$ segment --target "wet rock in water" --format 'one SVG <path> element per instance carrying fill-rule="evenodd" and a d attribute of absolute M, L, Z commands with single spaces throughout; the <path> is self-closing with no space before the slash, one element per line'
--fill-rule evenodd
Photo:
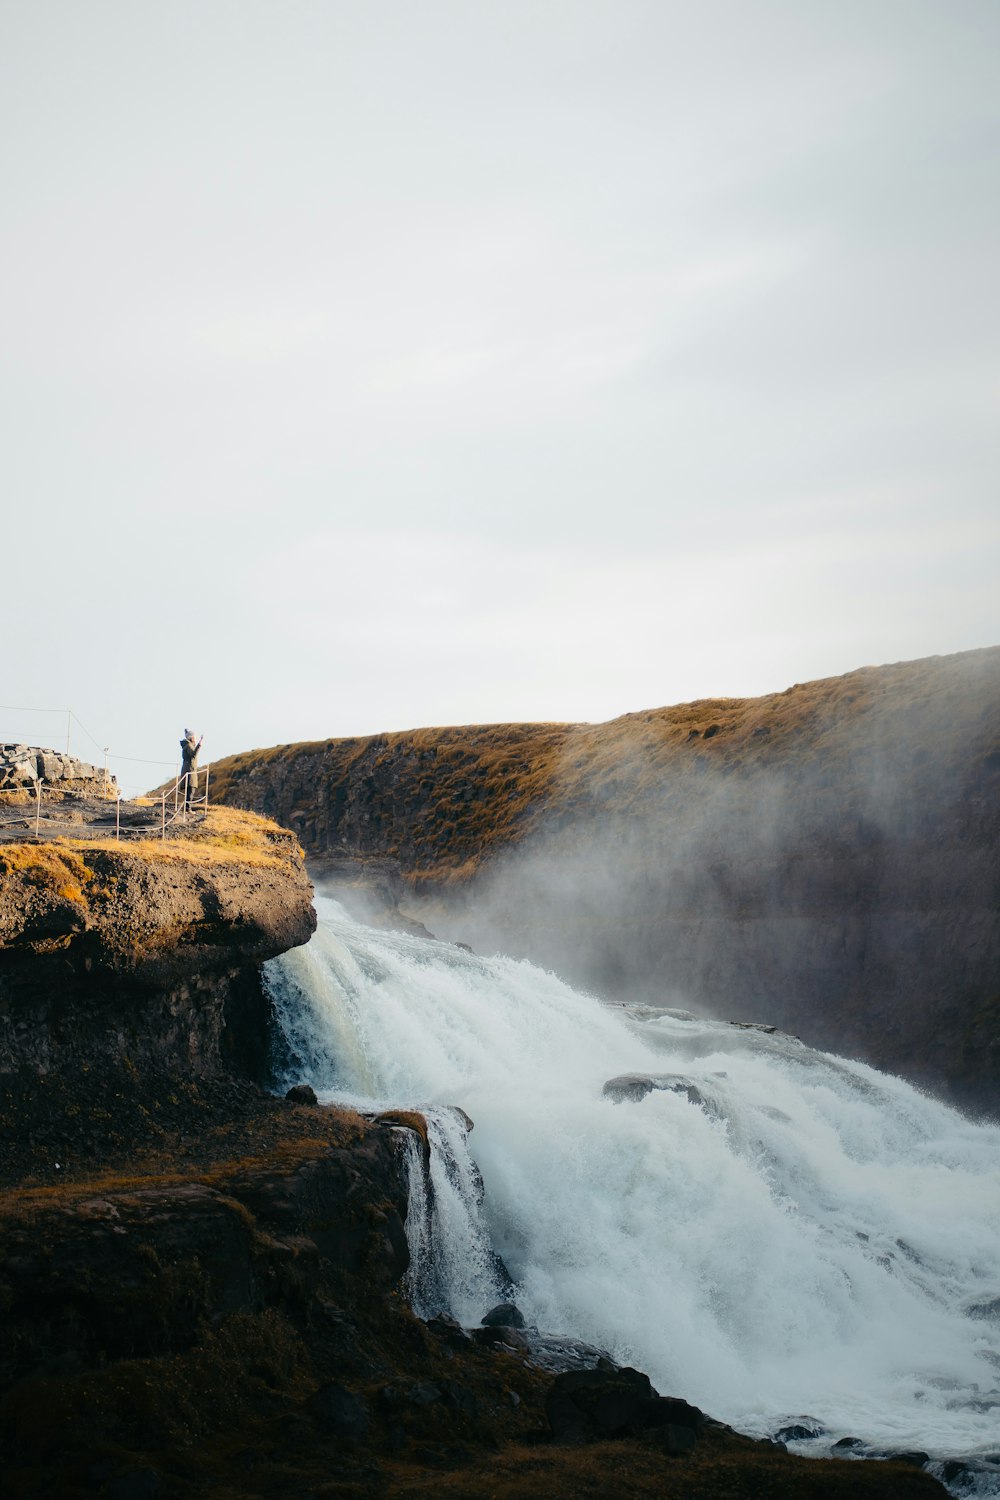
<path fill-rule="evenodd" d="M 791 1118 L 787 1113 L 776 1107 L 768 1105 L 758 1105 L 755 1106 L 758 1112 L 773 1120 L 784 1123 L 790 1122 Z"/>
<path fill-rule="evenodd" d="M 653 1091 L 673 1092 L 686 1095 L 691 1103 L 714 1111 L 714 1106 L 702 1093 L 699 1088 L 681 1075 L 671 1074 L 634 1074 L 619 1075 L 605 1082 L 602 1092 L 604 1096 L 612 1099 L 615 1103 L 640 1101 Z"/>
<path fill-rule="evenodd" d="M 486 1346 L 498 1346 L 503 1345 L 509 1348 L 527 1354 L 531 1352 L 528 1340 L 520 1330 L 509 1326 L 496 1325 L 470 1330 L 470 1336 L 475 1343 Z"/>
<path fill-rule="evenodd" d="M 322 1386 L 308 1401 L 308 1410 L 322 1428 L 333 1436 L 361 1441 L 367 1436 L 370 1424 L 370 1416 L 366 1402 L 362 1397 L 335 1383 Z"/>
<path fill-rule="evenodd" d="M 1000 1488 L 1000 1463 L 993 1462 L 991 1458 L 967 1457 L 928 1461 L 927 1471 L 950 1488 L 955 1495 L 982 1495 L 995 1494 Z"/>
<path fill-rule="evenodd" d="M 606 1351 L 571 1337 L 539 1333 L 535 1328 L 527 1328 L 524 1333 L 529 1345 L 531 1363 L 538 1367 L 558 1374 L 572 1370 L 589 1370 L 600 1369 L 610 1372 L 616 1371 L 620 1368 Z"/>
<path fill-rule="evenodd" d="M 966 1316 L 979 1320 L 1000 1320 L 1000 1296 L 973 1304 L 966 1309 Z"/>
<path fill-rule="evenodd" d="M 475 1128 L 474 1122 L 465 1110 L 459 1106 L 453 1105 L 449 1107 L 452 1113 L 459 1118 L 464 1127 L 466 1134 L 470 1134 Z"/>
<path fill-rule="evenodd" d="M 285 1100 L 297 1104 L 316 1106 L 318 1103 L 317 1095 L 311 1085 L 304 1083 L 293 1085 L 286 1093 Z"/>
<path fill-rule="evenodd" d="M 907 1464 L 922 1469 L 929 1461 L 929 1454 L 920 1450 L 893 1450 L 877 1456 L 883 1456 L 887 1460 Z"/>
<path fill-rule="evenodd" d="M 831 1452 L 843 1455 L 848 1452 L 859 1452 L 865 1448 L 865 1444 L 860 1438 L 853 1436 L 845 1436 L 834 1443 L 831 1448 Z"/>
<path fill-rule="evenodd" d="M 612 1099 L 615 1103 L 626 1102 L 640 1102 L 654 1087 L 651 1075 L 624 1074 L 606 1081 L 602 1091 L 604 1096 Z"/>
<path fill-rule="evenodd" d="M 803 1415 L 777 1429 L 771 1435 L 773 1440 L 777 1442 L 791 1442 L 809 1440 L 823 1435 L 826 1429 L 823 1423 L 807 1415 Z"/>
<path fill-rule="evenodd" d="M 525 1328 L 525 1319 L 517 1306 L 512 1303 L 503 1303 L 492 1308 L 481 1320 L 482 1326 L 487 1327 L 499 1326 L 520 1329 Z"/>

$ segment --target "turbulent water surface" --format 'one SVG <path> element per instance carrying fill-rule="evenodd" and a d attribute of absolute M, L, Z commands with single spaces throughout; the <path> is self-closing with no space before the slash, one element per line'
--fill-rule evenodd
<path fill-rule="evenodd" d="M 413 1294 L 426 1311 L 445 1306 L 467 1325 L 477 1321 L 500 1294 L 493 1249 L 503 1258 L 529 1323 L 591 1342 L 646 1371 L 661 1392 L 681 1395 L 743 1430 L 762 1434 L 806 1413 L 824 1427 L 823 1445 L 847 1433 L 884 1447 L 997 1458 L 1000 1447 L 1000 1129 L 972 1122 L 893 1077 L 806 1047 L 793 1039 L 667 1012 L 607 1006 L 524 962 L 476 956 L 453 946 L 358 926 L 333 902 L 319 899 L 320 926 L 311 943 L 268 965 L 272 994 L 300 1076 L 326 1097 L 361 1106 L 425 1106 L 431 1113 L 438 1228 L 432 1267 L 423 1253 Z M 680 1075 L 697 1093 L 654 1090 L 637 1102 L 615 1103 L 601 1092 L 609 1077 L 635 1072 Z M 467 1143 L 454 1104 L 471 1114 L 476 1128 Z M 470 1148 L 486 1186 L 480 1209 Z"/>

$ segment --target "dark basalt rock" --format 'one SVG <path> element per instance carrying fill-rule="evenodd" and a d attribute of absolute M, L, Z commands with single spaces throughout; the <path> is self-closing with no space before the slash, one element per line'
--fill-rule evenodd
<path fill-rule="evenodd" d="M 605 1083 L 602 1092 L 616 1103 L 627 1102 L 639 1102 L 652 1091 L 663 1091 L 685 1094 L 692 1104 L 714 1111 L 714 1106 L 702 1093 L 700 1089 L 681 1075 L 671 1074 L 635 1074 L 617 1075 Z"/>
<path fill-rule="evenodd" d="M 554 1441 L 558 1443 L 584 1443 L 618 1437 L 656 1434 L 667 1452 L 679 1454 L 692 1447 L 705 1420 L 702 1411 L 683 1400 L 658 1396 L 646 1375 L 630 1367 L 620 1369 L 574 1370 L 557 1376 L 546 1398 L 546 1410 Z"/>
<path fill-rule="evenodd" d="M 606 1351 L 569 1336 L 543 1333 L 533 1328 L 527 1328 L 524 1332 L 529 1344 L 531 1363 L 537 1367 L 557 1374 L 572 1370 L 594 1370 L 616 1371 L 619 1367 Z"/>
<path fill-rule="evenodd" d="M 481 1320 L 482 1327 L 495 1327 L 499 1326 L 508 1328 L 521 1329 L 525 1328 L 525 1319 L 517 1306 L 511 1303 L 504 1303 L 493 1307 Z"/>
<path fill-rule="evenodd" d="M 526 1354 L 530 1353 L 530 1345 L 528 1339 L 519 1329 L 509 1326 L 494 1325 L 470 1330 L 470 1337 L 474 1343 L 486 1346 L 503 1346 Z"/>
<path fill-rule="evenodd" d="M 1000 1488 L 1000 1455 L 991 1455 L 987 1457 L 955 1457 L 940 1461 L 929 1461 L 927 1470 L 951 1488 L 953 1494 L 965 1495 L 996 1494 Z"/>
<path fill-rule="evenodd" d="M 293 1086 L 286 1092 L 285 1099 L 290 1102 L 302 1105 L 314 1106 L 318 1104 L 317 1096 L 312 1086 L 306 1083 L 301 1083 Z"/>
<path fill-rule="evenodd" d="M 425 1325 L 429 1333 L 453 1348 L 461 1348 L 467 1346 L 470 1341 L 470 1333 L 464 1329 L 454 1317 L 446 1313 L 440 1313 L 429 1319 Z"/>
<path fill-rule="evenodd" d="M 783 1443 L 807 1440 L 824 1435 L 826 1427 L 816 1419 L 804 1415 L 780 1427 L 771 1434 L 774 1441 Z"/>

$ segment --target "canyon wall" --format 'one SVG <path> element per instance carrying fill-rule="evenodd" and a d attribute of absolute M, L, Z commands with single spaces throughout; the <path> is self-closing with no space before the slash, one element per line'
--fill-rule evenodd
<path fill-rule="evenodd" d="M 947 1093 L 956 1102 L 990 1110 L 1000 1098 L 1000 648 L 857 671 L 753 700 L 709 700 L 632 714 L 606 724 L 469 726 L 280 747 L 233 757 L 212 767 L 215 794 L 265 813 L 297 830 L 317 879 L 367 871 L 409 919 L 418 918 L 439 935 L 528 957 L 609 998 L 625 996 L 777 1024 L 813 1044 L 853 1054 Z"/>

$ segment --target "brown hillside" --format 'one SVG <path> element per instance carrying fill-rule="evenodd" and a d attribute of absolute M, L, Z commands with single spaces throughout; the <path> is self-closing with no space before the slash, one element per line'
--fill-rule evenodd
<path fill-rule="evenodd" d="M 236 756 L 213 767 L 213 790 L 224 800 L 258 810 L 295 830 L 315 866 L 349 860 L 394 862 L 409 891 L 411 909 L 439 933 L 530 957 L 600 991 L 768 1019 L 822 1045 L 850 1050 L 989 1106 L 1000 1096 L 1000 1046 L 991 1022 L 1000 981 L 1000 648 L 857 671 L 750 700 L 706 700 L 627 715 L 606 724 L 467 726 L 280 747 Z"/>

